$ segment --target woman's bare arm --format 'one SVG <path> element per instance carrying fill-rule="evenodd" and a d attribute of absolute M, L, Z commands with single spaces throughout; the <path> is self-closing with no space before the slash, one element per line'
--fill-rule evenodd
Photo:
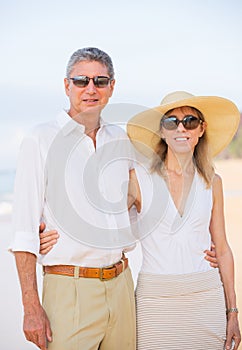
<path fill-rule="evenodd" d="M 221 277 L 224 287 L 226 301 L 226 305 L 227 309 L 236 308 L 236 298 L 234 286 L 234 264 L 233 255 L 227 240 L 225 231 L 224 208 L 223 192 L 222 185 L 222 181 L 220 177 L 216 175 L 213 182 L 213 207 L 211 220 L 210 225 L 210 230 L 213 242 L 215 243 L 216 249 L 216 255 L 218 262 Z M 237 350 L 241 339 L 238 322 L 238 316 L 236 312 L 231 312 L 233 313 L 228 313 L 227 332 L 226 348 L 230 349 L 232 339 L 234 339 L 235 343 L 234 349 Z"/>

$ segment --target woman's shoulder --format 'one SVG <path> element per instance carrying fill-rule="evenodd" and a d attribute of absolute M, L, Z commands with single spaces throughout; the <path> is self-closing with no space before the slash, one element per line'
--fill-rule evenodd
<path fill-rule="evenodd" d="M 215 173 L 212 184 L 213 196 L 216 197 L 219 195 L 220 196 L 221 196 L 223 191 L 222 187 L 223 189 L 222 182 L 222 178 L 219 174 Z"/>
<path fill-rule="evenodd" d="M 213 179 L 212 185 L 213 187 L 216 186 L 221 186 L 222 184 L 222 178 L 219 174 L 215 173 Z"/>

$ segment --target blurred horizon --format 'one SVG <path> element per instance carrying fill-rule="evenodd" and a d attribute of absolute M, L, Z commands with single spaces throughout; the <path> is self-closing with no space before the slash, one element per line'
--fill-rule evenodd
<path fill-rule="evenodd" d="M 201 2 L 173 0 L 169 2 L 164 0 L 132 1 L 124 0 L 114 5 L 112 1 L 85 3 L 78 0 L 71 0 L 67 3 L 63 0 L 44 1 L 30 0 L 10 0 L 0 4 L 1 16 L 0 26 L 1 32 L 0 36 L 2 52 L 1 78 L 0 85 L 1 107 L 0 169 L 15 168 L 18 149 L 23 136 L 33 125 L 53 119 L 60 110 L 68 107 L 68 101 L 64 91 L 63 80 L 68 59 L 75 50 L 82 47 L 95 46 L 107 52 L 112 58 L 115 70 L 116 84 L 111 104 L 121 103 L 145 106 L 150 108 L 159 104 L 163 96 L 172 91 L 183 90 L 199 95 L 215 95 L 231 99 L 242 112 L 242 44 L 240 36 L 242 29 L 241 15 L 242 11 L 242 3 L 238 0 L 205 0 Z"/>

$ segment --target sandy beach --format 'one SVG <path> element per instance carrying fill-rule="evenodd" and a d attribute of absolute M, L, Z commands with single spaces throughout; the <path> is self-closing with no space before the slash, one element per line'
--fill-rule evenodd
<path fill-rule="evenodd" d="M 10 215 L 0 217 L 0 268 L 2 279 L 1 283 L 0 318 L 0 350 L 29 350 L 38 348 L 26 341 L 22 332 L 22 310 L 19 284 L 17 279 L 17 275 L 13 256 L 6 251 L 11 238 Z M 236 288 L 238 303 L 238 308 L 242 311 L 242 275 L 241 271 L 242 267 L 242 178 L 242 159 L 240 160 L 225 160 L 216 162 L 216 172 L 222 176 L 223 180 L 225 196 L 225 210 L 227 234 L 229 242 L 234 253 L 236 281 Z M 138 249 L 130 255 L 131 268 L 135 279 L 137 275 L 140 264 L 140 250 Z M 39 268 L 38 275 L 41 288 L 41 271 Z M 242 312 L 239 314 L 241 327 L 242 325 Z M 242 350 L 242 344 L 239 349 Z"/>

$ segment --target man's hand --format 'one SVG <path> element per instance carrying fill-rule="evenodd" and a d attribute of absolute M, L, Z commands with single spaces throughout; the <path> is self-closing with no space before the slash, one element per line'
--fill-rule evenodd
<path fill-rule="evenodd" d="M 27 340 L 32 342 L 38 346 L 41 350 L 47 350 L 47 341 L 50 342 L 52 341 L 52 334 L 49 321 L 44 310 L 40 304 L 38 307 L 31 307 L 31 311 L 30 312 L 26 311 L 24 315 L 24 320 L 23 329 Z"/>
<path fill-rule="evenodd" d="M 47 350 L 47 340 L 51 342 L 51 330 L 49 321 L 43 308 L 41 305 L 38 293 L 37 279 L 36 272 L 36 263 L 37 259 L 35 255 L 31 253 L 22 251 L 16 251 L 15 253 L 16 265 L 17 267 L 22 294 L 22 299 L 24 311 L 24 323 L 23 327 L 26 339 L 32 342 L 38 346 L 42 350 Z"/>
<path fill-rule="evenodd" d="M 211 246 L 211 250 L 205 250 L 204 253 L 206 254 L 205 259 L 209 261 L 211 266 L 215 268 L 219 267 L 218 266 L 218 262 L 216 256 L 215 250 L 215 246 L 212 242 Z"/>
<path fill-rule="evenodd" d="M 53 247 L 56 244 L 59 237 L 59 235 L 57 231 L 55 230 L 48 231 L 44 232 L 44 231 L 46 227 L 45 223 L 42 222 L 39 227 L 40 247 L 40 254 L 42 254 L 43 255 L 48 253 Z"/>

